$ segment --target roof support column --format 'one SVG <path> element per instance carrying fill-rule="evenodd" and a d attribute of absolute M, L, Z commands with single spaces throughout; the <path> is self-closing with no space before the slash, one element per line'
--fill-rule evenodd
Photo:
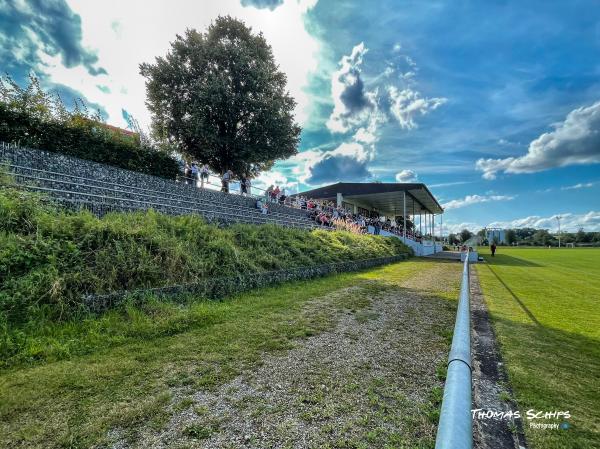
<path fill-rule="evenodd" d="M 338 207 L 342 207 L 343 197 L 341 193 L 337 193 L 336 198 L 336 206 Z"/>
<path fill-rule="evenodd" d="M 406 212 L 406 191 L 404 191 L 403 194 L 403 233 L 404 243 L 406 243 L 406 229 L 407 225 Z"/>
<path fill-rule="evenodd" d="M 415 202 L 413 198 L 412 203 L 412 214 L 411 218 L 412 226 L 412 234 L 413 240 L 417 241 L 416 240 L 415 235 L 416 231 L 415 222 Z"/>
<path fill-rule="evenodd" d="M 435 214 L 432 214 L 431 227 L 431 231 L 432 239 L 434 242 L 434 246 L 435 244 Z M 435 246 L 434 247 L 435 249 Z"/>

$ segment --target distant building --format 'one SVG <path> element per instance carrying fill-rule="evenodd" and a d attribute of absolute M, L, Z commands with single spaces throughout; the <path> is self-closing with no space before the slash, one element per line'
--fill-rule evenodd
<path fill-rule="evenodd" d="M 490 244 L 494 241 L 497 243 L 506 244 L 507 244 L 506 237 L 506 231 L 505 229 L 495 228 L 486 228 L 485 232 L 486 238 Z"/>

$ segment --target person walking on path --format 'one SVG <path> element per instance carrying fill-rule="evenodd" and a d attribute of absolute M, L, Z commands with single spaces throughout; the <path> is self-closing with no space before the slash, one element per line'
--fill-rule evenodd
<path fill-rule="evenodd" d="M 491 254 L 493 258 L 495 255 L 496 250 L 496 246 L 495 242 L 491 242 L 493 243 L 490 246 Z"/>

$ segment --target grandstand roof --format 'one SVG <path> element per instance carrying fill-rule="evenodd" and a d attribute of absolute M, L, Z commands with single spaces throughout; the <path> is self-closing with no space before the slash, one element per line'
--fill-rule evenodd
<path fill-rule="evenodd" d="M 384 214 L 395 215 L 401 215 L 403 211 L 404 192 L 406 192 L 406 210 L 408 214 L 425 212 L 433 214 L 443 214 L 443 209 L 424 183 L 345 183 L 341 182 L 335 184 L 303 192 L 297 194 L 314 199 L 336 200 L 338 192 L 342 194 L 345 201 L 355 199 L 369 205 Z"/>

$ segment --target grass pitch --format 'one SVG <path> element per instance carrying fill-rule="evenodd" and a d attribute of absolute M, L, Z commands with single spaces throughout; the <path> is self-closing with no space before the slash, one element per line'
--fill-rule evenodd
<path fill-rule="evenodd" d="M 499 248 L 493 259 L 486 248 L 481 250 L 487 263 L 477 265 L 481 286 L 492 317 L 497 336 L 518 405 L 524 416 L 528 410 L 543 411 L 569 411 L 571 419 L 524 419 L 525 433 L 531 446 L 538 449 L 591 448 L 596 447 L 600 438 L 600 396 L 598 392 L 600 383 L 600 249 Z M 565 427 L 557 430 L 534 428 L 535 424 L 557 422 Z"/>

